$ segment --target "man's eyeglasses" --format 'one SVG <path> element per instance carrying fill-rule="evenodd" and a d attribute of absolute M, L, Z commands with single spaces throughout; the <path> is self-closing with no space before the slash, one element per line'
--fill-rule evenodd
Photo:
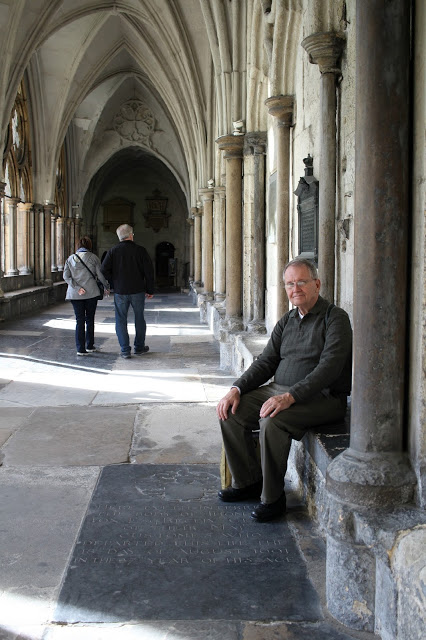
<path fill-rule="evenodd" d="M 312 277 L 310 280 L 306 281 L 307 280 L 302 280 L 295 282 L 291 282 L 285 283 L 285 288 L 288 289 L 293 289 L 297 286 L 298 288 L 302 288 L 306 286 L 308 282 L 312 281 L 313 279 Z"/>

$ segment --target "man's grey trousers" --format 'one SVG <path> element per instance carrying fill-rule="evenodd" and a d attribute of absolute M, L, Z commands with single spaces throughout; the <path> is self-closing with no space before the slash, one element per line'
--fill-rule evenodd
<path fill-rule="evenodd" d="M 280 412 L 273 418 L 259 418 L 260 407 L 269 397 L 287 392 L 289 388 L 271 383 L 241 396 L 240 403 L 234 416 L 230 411 L 226 420 L 220 421 L 227 462 L 232 476 L 232 487 L 241 488 L 258 482 L 263 479 L 261 501 L 266 504 L 274 502 L 281 496 L 284 486 L 284 479 L 292 439 L 300 440 L 309 428 L 343 420 L 346 410 L 346 396 L 325 396 L 319 393 L 309 402 L 302 404 L 296 403 L 287 409 Z M 261 464 L 259 464 L 252 432 L 260 429 L 259 437 L 261 457 Z"/>

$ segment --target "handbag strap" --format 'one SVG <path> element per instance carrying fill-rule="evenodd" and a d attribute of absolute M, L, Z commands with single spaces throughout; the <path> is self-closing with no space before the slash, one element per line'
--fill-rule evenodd
<path fill-rule="evenodd" d="M 78 253 L 75 254 L 75 255 L 86 268 L 95 280 L 96 281 L 97 281 L 96 277 L 91 270 L 87 265 L 78 255 Z"/>

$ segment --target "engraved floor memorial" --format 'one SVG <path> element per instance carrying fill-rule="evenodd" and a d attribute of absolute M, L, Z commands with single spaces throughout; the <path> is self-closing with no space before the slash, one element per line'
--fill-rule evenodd
<path fill-rule="evenodd" d="M 193 465 L 113 465 L 104 468 L 91 501 L 67 570 L 55 616 L 55 622 L 114 622 L 169 619 L 180 620 L 318 620 L 322 617 L 318 596 L 306 574 L 305 565 L 285 519 L 265 525 L 250 520 L 250 511 L 255 503 L 223 504 L 216 499 L 219 482 L 217 466 Z"/>

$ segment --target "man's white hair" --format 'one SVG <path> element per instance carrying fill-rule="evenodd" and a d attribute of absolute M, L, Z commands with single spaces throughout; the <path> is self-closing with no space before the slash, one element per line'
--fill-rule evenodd
<path fill-rule="evenodd" d="M 129 236 L 133 234 L 133 229 L 130 225 L 126 224 L 123 224 L 118 227 L 116 231 L 118 237 L 120 241 L 127 239 Z"/>

